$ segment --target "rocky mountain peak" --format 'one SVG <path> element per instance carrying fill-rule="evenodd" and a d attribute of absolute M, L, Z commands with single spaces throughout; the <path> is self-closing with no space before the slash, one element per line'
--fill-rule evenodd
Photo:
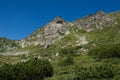
<path fill-rule="evenodd" d="M 54 21 L 59 24 L 64 24 L 62 23 L 66 22 L 61 16 L 57 16 L 53 21 Z"/>
<path fill-rule="evenodd" d="M 104 12 L 100 10 L 101 11 L 97 11 L 96 14 L 92 14 L 81 19 L 76 19 L 78 20 L 74 21 L 73 26 L 77 26 L 79 30 L 80 29 L 83 29 L 88 32 L 92 31 L 93 30 L 95 29 L 93 28 L 102 29 L 103 29 L 103 26 L 110 26 L 112 23 L 113 19 L 106 14 L 104 13 L 106 12 Z"/>
<path fill-rule="evenodd" d="M 60 27 L 61 25 L 61 27 L 67 23 L 61 16 L 57 16 L 57 17 L 52 20 L 52 21 L 47 24 L 48 25 L 51 27 Z"/>
<path fill-rule="evenodd" d="M 61 37 L 59 36 L 63 36 L 60 34 L 63 34 L 67 31 L 66 24 L 67 26 L 67 22 L 60 16 L 57 17 L 46 25 L 45 27 L 44 25 L 44 32 L 43 30 L 45 39 L 45 44 L 43 45 L 47 46 L 49 44 L 53 43 Z"/>
<path fill-rule="evenodd" d="M 60 16 L 57 16 L 57 17 L 48 23 L 43 27 L 41 29 L 41 27 L 33 33 L 28 37 L 22 40 L 22 46 L 24 47 L 30 45 L 39 45 L 39 44 L 45 47 L 46 48 L 51 44 L 58 40 L 62 38 L 66 32 L 67 31 L 68 31 L 67 27 L 66 27 L 68 23 Z"/>
<path fill-rule="evenodd" d="M 61 16 L 59 16 L 57 17 L 50 22 L 46 25 L 44 27 L 44 31 L 52 29 L 51 30 L 51 31 L 55 31 L 55 29 L 60 29 L 64 27 L 67 23 Z"/>
<path fill-rule="evenodd" d="M 58 16 L 46 25 L 43 27 L 50 27 L 48 28 L 52 27 L 50 28 L 54 27 L 59 28 L 64 26 L 68 23 L 60 16 Z"/>

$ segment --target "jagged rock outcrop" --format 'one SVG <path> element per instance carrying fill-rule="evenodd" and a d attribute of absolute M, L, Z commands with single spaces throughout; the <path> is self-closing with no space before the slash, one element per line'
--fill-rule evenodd
<path fill-rule="evenodd" d="M 62 36 L 63 38 L 63 36 L 68 29 L 66 28 L 67 24 L 67 22 L 63 20 L 61 16 L 57 16 L 59 17 L 56 17 L 53 21 L 49 23 L 45 26 L 43 31 L 44 33 L 45 40 L 44 44 L 45 48 L 50 44 L 55 42 L 57 40 L 61 38 Z"/>
<path fill-rule="evenodd" d="M 109 16 L 102 11 L 99 11 L 95 14 L 91 14 L 88 16 L 84 18 L 80 19 L 79 19 L 73 22 L 72 26 L 75 26 L 79 29 L 83 29 L 89 32 L 90 30 L 91 32 L 94 28 L 101 29 L 104 27 L 110 26 L 112 24 L 113 20 L 113 18 Z"/>
<path fill-rule="evenodd" d="M 18 48 L 16 41 L 7 39 L 8 38 L 0 38 L 0 51 L 5 50 L 14 50 Z"/>
<path fill-rule="evenodd" d="M 22 40 L 21 41 L 22 44 L 20 45 L 23 47 L 33 45 L 39 45 L 37 44 L 44 46 L 46 48 L 52 43 L 53 43 L 59 39 L 63 37 L 66 32 L 67 31 L 68 31 L 67 27 L 66 27 L 68 23 L 60 16 L 57 17 L 53 20 L 44 26 L 45 27 L 40 28 L 33 33 L 28 37 Z"/>

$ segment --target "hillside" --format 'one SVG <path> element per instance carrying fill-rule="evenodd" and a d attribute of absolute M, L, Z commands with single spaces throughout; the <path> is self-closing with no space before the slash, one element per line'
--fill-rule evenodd
<path fill-rule="evenodd" d="M 45 59 L 49 60 L 49 61 L 53 67 L 53 76 L 50 78 L 45 78 L 45 80 L 120 80 L 120 28 L 120 12 L 118 11 L 119 12 L 106 13 L 102 11 L 99 11 L 95 14 L 91 14 L 85 17 L 76 20 L 71 22 L 69 22 L 65 21 L 60 15 L 48 23 L 43 27 L 41 27 L 35 31 L 27 37 L 23 39 L 18 41 L 14 41 L 4 38 L 0 38 L 0 61 L 1 65 L 5 63 L 5 64 L 9 64 L 13 63 L 14 64 L 20 62 L 24 62 L 28 61 L 32 57 L 36 57 L 40 59 Z"/>

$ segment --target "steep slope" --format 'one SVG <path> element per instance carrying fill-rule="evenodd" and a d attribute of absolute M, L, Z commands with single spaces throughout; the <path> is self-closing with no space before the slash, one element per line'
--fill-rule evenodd
<path fill-rule="evenodd" d="M 33 56 L 33 54 L 46 55 L 54 55 L 58 54 L 60 50 L 66 48 L 70 48 L 79 47 L 77 54 L 78 53 L 87 53 L 90 47 L 94 46 L 97 44 L 101 44 L 99 43 L 105 42 L 107 43 L 112 41 L 113 40 L 119 42 L 119 33 L 117 32 L 120 32 L 119 26 L 120 16 L 120 12 L 116 12 L 107 14 L 102 11 L 99 11 L 95 14 L 91 14 L 86 17 L 79 19 L 76 20 L 72 22 L 68 22 L 66 21 L 60 16 L 57 17 L 51 21 L 43 27 L 41 27 L 35 31 L 27 37 L 19 41 L 15 41 L 14 44 L 17 46 L 19 45 L 19 47 L 15 47 L 17 49 L 16 51 L 13 47 L 9 47 L 9 48 L 14 49 L 14 51 L 10 53 L 15 54 L 22 52 L 20 53 L 31 53 Z M 10 42 L 10 45 L 7 45 L 4 48 L 6 48 L 7 50 L 8 51 L 7 46 L 9 46 L 12 44 Z M 12 42 L 14 41 L 9 41 Z M 4 43 L 3 41 L 2 43 Z"/>
<path fill-rule="evenodd" d="M 45 47 L 46 48 L 51 44 L 52 44 L 58 40 L 59 40 L 65 36 L 66 35 L 70 33 L 70 32 L 74 32 L 79 30 L 83 30 L 89 32 L 96 29 L 103 29 L 103 27 L 108 27 L 113 24 L 114 18 L 110 16 L 107 13 L 106 15 L 103 11 L 99 11 L 95 14 L 92 14 L 84 18 L 80 19 L 78 19 L 70 23 L 67 22 L 59 16 L 57 17 L 53 20 L 44 26 L 45 27 L 40 28 L 34 32 L 29 36 L 26 38 L 20 41 L 20 43 L 23 48 L 27 46 L 33 45 L 37 46 L 35 45 L 40 45 Z"/>
<path fill-rule="evenodd" d="M 84 18 L 80 19 L 78 19 L 70 23 L 69 23 L 65 21 L 60 17 L 58 17 L 53 20 L 46 25 L 44 27 L 40 28 L 32 34 L 26 38 L 20 41 L 21 44 L 23 48 L 25 48 L 30 51 L 30 53 L 34 54 L 47 55 L 54 55 L 58 54 L 60 50 L 65 48 L 72 47 L 80 46 L 83 47 L 79 49 L 78 52 L 79 53 L 87 53 L 90 47 L 94 46 L 97 44 L 104 42 L 109 43 L 107 42 L 111 42 L 111 39 L 112 41 L 114 37 L 113 36 L 117 36 L 119 37 L 118 34 L 116 31 L 118 30 L 117 25 L 119 24 L 117 24 L 119 20 L 116 19 L 119 19 L 119 13 L 118 12 L 112 13 L 107 14 L 102 11 L 98 11 L 96 14 L 92 14 Z M 117 41 L 119 41 L 119 38 L 118 39 Z M 114 38 L 116 39 L 118 37 Z M 116 16 L 117 14 L 118 16 Z"/>
<path fill-rule="evenodd" d="M 63 17 L 57 16 L 59 17 L 57 17 L 53 20 L 44 26 L 45 27 L 40 28 L 34 32 L 29 36 L 26 38 L 20 41 L 22 42 L 19 42 L 23 44 L 21 44 L 22 46 L 23 47 L 33 45 L 40 45 L 45 47 L 46 48 L 47 48 L 49 44 L 53 43 L 58 40 L 61 39 L 68 30 L 66 26 L 69 24 L 61 18 Z"/>

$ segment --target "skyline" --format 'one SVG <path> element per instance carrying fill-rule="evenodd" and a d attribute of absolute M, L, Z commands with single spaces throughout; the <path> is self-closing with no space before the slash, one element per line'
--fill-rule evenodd
<path fill-rule="evenodd" d="M 26 0 L 16 0 L 18 1 L 12 0 L 3 0 L 5 1 L 0 1 L 0 37 L 5 37 L 14 40 L 18 40 L 22 39 L 26 37 L 36 30 L 41 26 L 43 26 L 53 19 L 58 16 L 62 16 L 63 18 L 64 19 L 69 22 L 76 20 L 76 19 L 84 17 L 90 14 L 93 14 L 100 10 L 102 10 L 107 13 L 112 12 L 119 11 L 120 9 L 120 0 L 112 1 L 114 0 L 105 0 L 107 1 L 101 0 L 91 0 L 93 1 L 85 0 L 87 1 L 79 0 L 72 0 L 68 1 L 62 0 L 43 0 L 45 1 L 33 0 L 28 1 Z"/>

